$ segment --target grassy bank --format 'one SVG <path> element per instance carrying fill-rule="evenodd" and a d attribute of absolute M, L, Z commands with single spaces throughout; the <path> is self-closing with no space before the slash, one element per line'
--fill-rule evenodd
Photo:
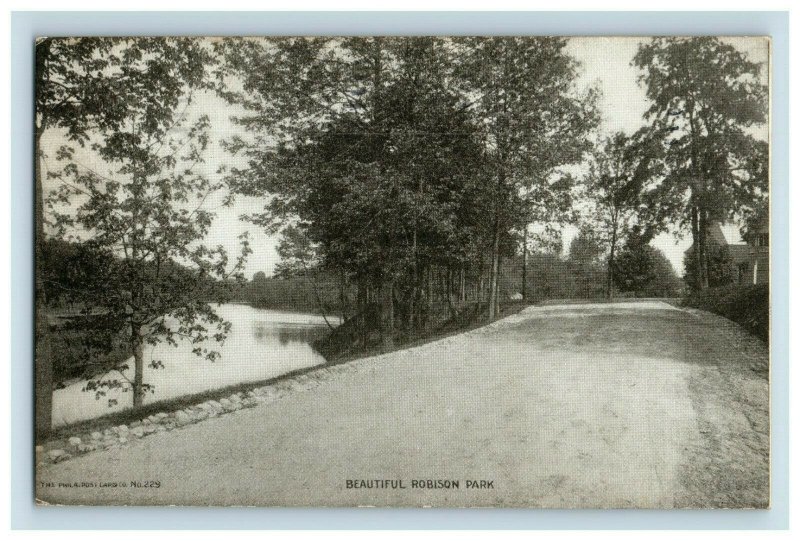
<path fill-rule="evenodd" d="M 476 329 L 489 324 L 485 313 L 481 311 L 476 311 L 454 318 L 450 318 L 429 329 L 412 333 L 400 333 L 396 335 L 393 347 L 386 347 L 378 344 L 356 351 L 348 351 L 337 353 L 327 352 L 326 358 L 330 358 L 329 365 L 338 364 L 372 356 L 411 348 L 454 335 Z M 508 301 L 501 303 L 499 319 L 518 313 L 532 304 L 524 301 Z"/>
<path fill-rule="evenodd" d="M 690 307 L 708 311 L 720 315 L 737 323 L 767 344 L 769 340 L 769 313 L 770 309 L 768 284 L 745 286 L 733 285 L 707 289 L 691 293 L 684 299 L 683 304 Z"/>

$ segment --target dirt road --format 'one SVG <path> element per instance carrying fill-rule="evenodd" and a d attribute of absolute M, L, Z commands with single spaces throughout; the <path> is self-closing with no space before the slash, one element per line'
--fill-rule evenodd
<path fill-rule="evenodd" d="M 183 504 L 232 505 L 385 506 L 389 505 L 561 507 L 766 507 L 769 501 L 768 358 L 766 347 L 731 323 L 710 314 L 679 310 L 659 302 L 535 307 L 480 329 L 407 350 L 356 361 L 312 389 L 294 392 L 280 400 L 134 441 L 125 447 L 92 453 L 40 469 L 39 480 L 56 486 L 39 489 L 38 497 L 50 503 Z M 458 488 L 426 488 L 429 482 L 458 481 Z M 99 486 L 104 483 L 129 483 L 127 488 Z M 468 479 L 485 483 L 467 487 Z M 143 486 L 153 480 L 158 488 Z"/>

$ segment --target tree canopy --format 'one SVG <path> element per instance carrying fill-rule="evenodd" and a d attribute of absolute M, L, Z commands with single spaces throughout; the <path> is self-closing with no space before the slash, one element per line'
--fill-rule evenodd
<path fill-rule="evenodd" d="M 132 39 L 88 41 L 72 45 L 69 40 L 40 43 L 50 55 L 59 47 L 77 47 L 80 63 L 59 67 L 54 59 L 46 60 L 41 99 L 66 101 L 64 106 L 49 106 L 41 112 L 41 122 L 67 128 L 69 139 L 90 147 L 108 171 L 87 167 L 74 159 L 75 149 L 64 144 L 55 155 L 64 168 L 48 173 L 59 185 L 47 199 L 55 237 L 78 240 L 97 257 L 107 262 L 92 278 L 102 287 L 74 288 L 65 293 L 79 301 L 85 314 L 102 314 L 109 328 L 119 333 L 118 339 L 126 342 L 135 361 L 134 380 L 102 378 L 91 380 L 87 388 L 103 395 L 108 388 L 132 389 L 134 405 L 141 405 L 147 385 L 143 383 L 143 345 L 186 338 L 193 343 L 195 353 L 214 359 L 218 352 L 203 345 L 208 339 L 223 340 L 229 327 L 208 304 L 207 278 L 226 279 L 241 272 L 249 248 L 246 238 L 242 238 L 242 252 L 231 265 L 223 247 L 207 247 L 203 243 L 215 216 L 202 204 L 210 194 L 221 189 L 222 184 L 199 171 L 209 142 L 209 119 L 204 114 L 195 119 L 186 119 L 185 110 L 195 91 L 206 85 L 211 58 L 208 50 L 196 39 L 167 38 L 148 40 Z M 88 95 L 99 90 L 104 92 L 97 115 L 72 119 L 94 103 Z M 73 88 L 69 95 L 47 90 L 52 86 Z M 72 62 L 73 56 L 55 56 L 61 62 Z"/>
<path fill-rule="evenodd" d="M 707 287 L 709 283 L 708 269 L 707 230 L 713 222 L 736 217 L 741 218 L 768 197 L 768 144 L 756 138 L 747 130 L 765 123 L 767 118 L 767 88 L 762 75 L 762 66 L 722 39 L 713 37 L 655 38 L 641 45 L 632 63 L 641 69 L 640 81 L 644 86 L 651 104 L 645 116 L 651 123 L 651 136 L 664 146 L 665 175 L 661 191 L 665 198 L 675 197 L 680 200 L 673 218 L 691 229 L 695 247 L 697 288 Z"/>
<path fill-rule="evenodd" d="M 223 43 L 217 46 L 225 59 L 219 76 L 223 97 L 247 111 L 235 120 L 249 135 L 229 140 L 229 151 L 247 157 L 248 167 L 231 170 L 230 183 L 236 193 L 253 196 L 271 195 L 264 212 L 250 219 L 271 231 L 289 224 L 302 229 L 318 253 L 319 264 L 342 271 L 363 290 L 363 300 L 368 303 L 373 290 L 380 296 L 386 328 L 393 327 L 395 304 L 410 326 L 422 318 L 423 301 L 430 302 L 435 272 L 444 271 L 448 299 L 459 280 L 462 297 L 467 274 L 479 282 L 488 262 L 489 280 L 475 286 L 487 292 L 490 318 L 495 316 L 498 300 L 497 278 L 501 254 L 514 254 L 512 229 L 537 220 L 548 222 L 569 215 L 572 180 L 560 167 L 580 161 L 589 144 L 587 135 L 596 124 L 594 93 L 579 95 L 573 86 L 578 64 L 564 52 L 565 40 L 546 38 L 358 38 L 328 39 L 284 38 L 267 42 Z M 226 80 L 241 79 L 241 91 L 232 91 Z"/>

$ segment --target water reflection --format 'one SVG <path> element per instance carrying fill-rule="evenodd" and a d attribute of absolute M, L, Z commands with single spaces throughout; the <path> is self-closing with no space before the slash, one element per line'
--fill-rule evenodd
<path fill-rule="evenodd" d="M 176 347 L 165 344 L 145 348 L 145 365 L 157 360 L 163 363 L 163 368 L 155 369 L 149 366 L 145 367 L 144 382 L 153 385 L 155 393 L 145 396 L 145 403 L 196 393 L 246 382 L 266 380 L 297 369 L 323 364 L 325 360 L 310 344 L 329 330 L 321 316 L 258 309 L 245 305 L 226 304 L 216 308 L 219 315 L 231 322 L 231 330 L 225 343 L 219 349 L 221 357 L 213 363 L 193 355 L 191 344 L 181 343 Z M 54 392 L 53 421 L 55 426 L 92 418 L 130 407 L 133 395 L 116 390 L 98 400 L 94 393 L 81 391 L 86 381 L 78 381 Z M 108 398 L 117 399 L 118 405 L 109 407 Z M 111 373 L 108 378 L 119 378 L 119 373 Z M 124 371 L 125 376 L 132 379 L 132 373 Z"/>
<path fill-rule="evenodd" d="M 254 322 L 253 327 L 253 336 L 255 340 L 260 343 L 270 343 L 277 338 L 280 345 L 285 346 L 293 342 L 311 345 L 318 339 L 326 335 L 329 330 L 327 326 L 311 325 L 285 325 L 277 326 L 269 323 L 259 322 Z"/>

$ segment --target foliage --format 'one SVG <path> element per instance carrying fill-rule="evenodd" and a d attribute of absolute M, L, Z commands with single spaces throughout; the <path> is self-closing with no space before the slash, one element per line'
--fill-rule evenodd
<path fill-rule="evenodd" d="M 584 201 L 589 204 L 584 219 L 585 227 L 591 228 L 607 255 L 607 295 L 611 297 L 616 280 L 614 276 L 618 249 L 634 236 L 641 242 L 645 242 L 664 229 L 667 205 L 663 205 L 657 196 L 662 169 L 661 150 L 647 135 L 647 130 L 643 129 L 630 137 L 619 131 L 599 142 L 589 161 L 589 169 L 584 186 Z"/>
<path fill-rule="evenodd" d="M 590 266 L 599 263 L 604 253 L 604 249 L 596 235 L 591 229 L 586 228 L 582 228 L 572 240 L 569 247 L 568 255 L 568 259 L 574 263 L 581 266 Z"/>
<path fill-rule="evenodd" d="M 131 357 L 127 340 L 120 340 L 121 329 L 116 321 L 101 314 L 75 314 L 75 315 L 60 317 L 51 327 L 51 361 L 53 365 L 54 387 L 58 388 L 73 378 L 90 379 L 109 372 L 122 364 Z"/>
<path fill-rule="evenodd" d="M 766 343 L 769 344 L 769 327 L 770 313 L 769 290 L 768 284 L 742 286 L 738 285 L 730 285 L 719 287 L 714 287 L 701 291 L 693 291 L 685 298 L 684 303 L 688 306 L 712 312 L 727 318 L 737 323 Z"/>
<path fill-rule="evenodd" d="M 94 131 L 115 131 L 129 125 L 133 110 L 147 109 L 150 119 L 170 117 L 178 106 L 185 88 L 199 88 L 205 84 L 205 73 L 210 60 L 208 53 L 194 38 L 136 38 L 87 37 L 83 38 L 41 38 L 36 45 L 36 107 L 38 132 L 53 127 L 66 129 L 68 139 L 83 145 Z M 150 121 L 140 124 L 140 132 L 153 136 L 163 133 L 166 127 L 163 123 Z"/>
<path fill-rule="evenodd" d="M 439 39 L 352 38 L 339 41 L 288 39 L 242 49 L 235 47 L 223 50 L 229 67 L 244 80 L 244 93 L 223 93 L 226 97 L 249 111 L 237 121 L 253 134 L 253 142 L 229 141 L 229 150 L 248 156 L 251 167 L 231 172 L 231 189 L 246 195 L 272 194 L 265 212 L 250 219 L 272 231 L 284 224 L 281 249 L 284 260 L 277 270 L 280 275 L 308 274 L 306 267 L 321 267 L 358 286 L 361 312 L 378 290 L 391 305 L 396 294 L 415 307 L 409 310 L 410 317 L 418 316 L 421 279 L 433 265 L 456 264 L 473 246 L 468 243 L 470 230 L 480 223 L 481 187 L 476 174 L 480 153 L 475 128 L 465 110 L 458 109 L 458 96 L 442 85 L 446 49 Z M 266 88 L 259 81 L 262 73 L 251 69 L 253 63 L 285 73 L 285 79 Z M 267 139 L 278 143 L 262 146 Z"/>
<path fill-rule="evenodd" d="M 279 272 L 297 273 L 293 260 L 309 259 L 357 286 L 360 312 L 365 313 L 365 303 L 380 302 L 384 334 L 391 334 L 396 319 L 412 326 L 422 323 L 424 307 L 440 294 L 447 301 L 458 289 L 465 296 L 465 280 L 472 280 L 479 300 L 486 289 L 496 305 L 496 280 L 500 256 L 514 253 L 513 231 L 524 221 L 569 216 L 571 179 L 557 168 L 579 161 L 587 145 L 584 135 L 594 124 L 594 95 L 578 96 L 572 87 L 578 65 L 563 51 L 566 41 L 547 38 L 440 39 L 436 38 L 371 38 L 313 39 L 287 38 L 258 43 L 222 42 L 218 47 L 225 60 L 219 75 L 222 96 L 246 110 L 235 122 L 247 130 L 249 138 L 233 138 L 226 144 L 230 152 L 247 157 L 248 167 L 232 170 L 229 180 L 233 192 L 253 196 L 271 195 L 264 212 L 249 218 L 272 232 L 282 225 L 302 233 L 309 243 L 302 258 L 289 257 Z M 232 77 L 242 80 L 240 91 L 229 90 Z M 488 254 L 491 279 L 484 281 Z"/>
<path fill-rule="evenodd" d="M 734 283 L 737 278 L 737 271 L 730 256 L 729 250 L 727 246 L 720 246 L 714 243 L 710 243 L 708 247 L 708 265 L 707 270 L 709 287 L 719 287 Z M 684 257 L 684 281 L 688 284 L 692 285 L 697 283 L 697 270 L 696 259 L 694 256 L 694 247 L 691 247 L 686 253 Z"/>
<path fill-rule="evenodd" d="M 499 300 L 495 285 L 500 264 L 502 236 L 510 229 L 533 222 L 562 223 L 571 219 L 571 192 L 573 180 L 564 167 L 579 163 L 590 146 L 587 136 L 597 125 L 596 92 L 592 89 L 582 96 L 574 89 L 579 67 L 577 61 L 565 53 L 566 39 L 550 37 L 526 38 L 492 37 L 488 38 L 461 38 L 455 41 L 460 47 L 456 63 L 458 76 L 463 82 L 470 105 L 482 128 L 489 182 L 489 218 L 492 222 L 492 262 L 490 282 L 490 319 Z"/>
<path fill-rule="evenodd" d="M 261 307 L 310 310 L 353 317 L 346 327 L 348 347 L 412 336 L 438 322 L 497 315 L 499 302 L 525 281 L 531 298 L 595 298 L 616 288 L 632 295 L 671 295 L 681 286 L 663 255 L 647 243 L 671 221 L 691 230 L 698 255 L 686 260 L 686 276 L 696 288 L 729 283 L 733 270 L 724 249 L 708 244 L 704 235 L 711 221 L 738 218 L 749 235 L 767 216 L 768 146 L 749 134 L 766 120 L 766 89 L 760 67 L 720 38 L 656 38 L 641 46 L 633 61 L 651 104 L 646 116 L 651 125 L 630 136 L 618 132 L 592 146 L 598 119 L 596 89 L 578 92 L 579 63 L 567 53 L 567 39 L 547 37 L 401 38 L 387 37 L 226 39 L 204 42 L 191 38 L 104 38 L 40 39 L 36 46 L 37 302 L 58 314 L 63 343 L 56 343 L 57 373 L 96 375 L 130 354 L 135 360 L 134 381 L 94 381 L 87 387 L 101 395 L 110 387 L 133 388 L 134 405 L 142 404 L 142 346 L 186 338 L 199 356 L 217 357 L 209 342 L 224 340 L 228 327 L 207 301 L 221 299 L 238 283 L 249 246 L 243 236 L 240 255 L 231 261 L 223 249 L 204 245 L 214 217 L 204 202 L 227 189 L 226 204 L 243 195 L 263 199 L 264 209 L 245 218 L 280 238 L 275 278 L 259 272 L 232 297 Z M 186 116 L 196 94 L 213 89 L 237 109 L 237 133 L 223 143 L 236 162 L 221 181 L 200 173 L 210 140 L 210 118 Z M 559 227 L 577 220 L 575 167 L 585 163 L 583 227 L 562 260 Z M 49 128 L 63 131 L 67 144 L 50 157 L 41 152 L 41 136 Z M 48 174 L 60 187 L 44 202 L 41 191 L 44 158 L 61 163 Z M 517 250 L 535 246 L 524 271 Z M 46 328 L 37 322 L 37 349 Z M 94 158 L 90 168 L 80 160 L 87 152 Z M 44 243 L 45 224 L 55 238 Z"/>
<path fill-rule="evenodd" d="M 276 277 L 264 277 L 247 282 L 238 287 L 231 297 L 231 301 L 245 303 L 260 308 L 312 313 L 322 313 L 339 316 L 341 307 L 341 300 L 336 277 L 321 273 L 316 277 L 320 298 L 317 298 L 306 276 Z M 348 302 L 352 302 L 352 291 L 346 291 Z"/>
<path fill-rule="evenodd" d="M 86 387 L 101 396 L 110 388 L 133 389 L 134 406 L 139 406 L 148 387 L 142 382 L 144 344 L 156 344 L 163 341 L 173 345 L 183 338 L 191 342 L 195 353 L 213 360 L 219 354 L 203 344 L 210 339 L 222 342 L 229 327 L 202 297 L 208 278 L 225 279 L 240 272 L 249 249 L 246 238 L 242 238 L 242 253 L 231 266 L 223 247 L 208 248 L 201 243 L 213 222 L 213 214 L 202 206 L 207 196 L 223 187 L 197 171 L 209 142 L 209 120 L 205 115 L 189 122 L 184 114 L 195 90 L 202 87 L 210 56 L 195 39 L 166 38 L 149 40 L 112 40 L 103 51 L 102 62 L 79 66 L 77 71 L 98 70 L 104 85 L 104 118 L 94 125 L 91 139 L 82 123 L 63 117 L 72 130 L 68 136 L 82 145 L 88 143 L 107 171 L 92 169 L 77 161 L 74 148 L 62 146 L 57 155 L 64 168 L 49 175 L 61 183 L 47 201 L 53 220 L 51 225 L 57 238 L 78 240 L 87 249 L 108 263 L 92 278 L 101 282 L 103 287 L 82 287 L 67 291 L 73 302 L 78 302 L 84 315 L 102 314 L 109 328 L 119 332 L 135 360 L 134 379 L 92 379 Z M 67 83 L 79 84 L 70 67 L 53 71 Z M 79 115 L 81 93 L 73 102 Z M 56 82 L 51 79 L 43 83 L 44 88 Z M 88 92 L 91 86 L 78 90 Z"/>
<path fill-rule="evenodd" d="M 596 260 L 592 263 L 582 262 L 569 258 L 565 258 L 551 252 L 534 252 L 527 255 L 526 270 L 526 302 L 540 302 L 545 300 L 568 299 L 600 299 L 605 296 L 606 268 L 602 262 Z M 501 270 L 501 290 L 510 294 L 520 291 L 522 278 L 522 256 L 514 256 L 508 258 Z M 506 300 L 506 295 L 500 300 Z"/>
<path fill-rule="evenodd" d="M 604 248 L 596 234 L 590 229 L 583 227 L 572 240 L 569 247 L 566 272 L 571 276 L 573 282 L 569 291 L 569 296 L 573 298 L 594 298 L 602 296 L 605 291 L 605 283 L 607 279 L 607 270 L 603 262 Z M 568 280 L 562 277 L 561 281 Z"/>
<path fill-rule="evenodd" d="M 743 240 L 752 245 L 755 243 L 757 236 L 766 225 L 767 229 L 769 225 L 769 204 L 768 200 L 763 200 L 751 209 L 747 209 L 743 225 L 740 229 L 740 233 Z"/>
<path fill-rule="evenodd" d="M 643 242 L 639 239 L 634 239 L 624 245 L 614 263 L 614 283 L 620 292 L 633 294 L 638 297 L 672 297 L 677 295 L 683 287 L 671 264 L 662 251 Z"/>
<path fill-rule="evenodd" d="M 710 286 L 709 256 L 706 252 L 706 230 L 711 223 L 741 216 L 762 202 L 768 196 L 768 144 L 748 134 L 748 128 L 765 124 L 767 112 L 767 87 L 761 72 L 762 66 L 749 60 L 745 54 L 718 38 L 710 37 L 655 38 L 640 47 L 632 63 L 643 71 L 640 78 L 651 104 L 645 116 L 652 124 L 649 135 L 664 148 L 665 177 L 660 189 L 661 198 L 674 212 L 674 219 L 691 230 L 698 257 L 695 288 Z"/>

